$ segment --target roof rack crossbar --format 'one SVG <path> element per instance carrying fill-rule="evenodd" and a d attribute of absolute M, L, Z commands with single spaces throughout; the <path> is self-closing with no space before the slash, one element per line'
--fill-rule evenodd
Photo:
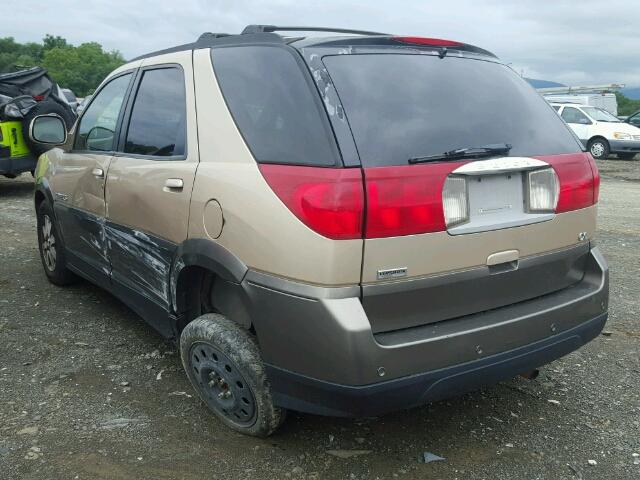
<path fill-rule="evenodd" d="M 243 29 L 242 34 L 252 34 L 270 32 L 268 33 L 279 31 L 308 31 L 327 32 L 342 33 L 362 35 L 389 35 L 384 33 L 360 30 L 336 28 L 322 27 L 289 26 L 261 25 L 248 25 Z"/>

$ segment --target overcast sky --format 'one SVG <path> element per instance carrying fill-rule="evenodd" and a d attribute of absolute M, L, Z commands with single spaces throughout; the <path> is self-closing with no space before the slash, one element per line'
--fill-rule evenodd
<path fill-rule="evenodd" d="M 0 36 L 12 36 L 19 41 L 38 41 L 47 33 L 63 36 L 73 44 L 96 40 L 107 49 L 119 49 L 126 58 L 194 40 L 204 31 L 237 33 L 247 24 L 311 25 L 351 28 L 453 39 L 471 43 L 492 51 L 527 77 L 556 81 L 572 85 L 611 83 L 625 83 L 629 86 L 640 86 L 640 0 L 458 0 L 446 2 L 423 0 L 368 1 L 330 0 L 314 2 L 298 0 L 166 0 L 148 1 L 126 0 L 62 0 L 46 1 L 20 0 L 11 3 L 11 21 L 1 22 Z"/>

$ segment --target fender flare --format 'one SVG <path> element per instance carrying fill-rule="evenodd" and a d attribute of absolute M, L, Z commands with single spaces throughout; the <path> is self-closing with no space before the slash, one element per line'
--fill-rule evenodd
<path fill-rule="evenodd" d="M 47 178 L 42 177 L 36 184 L 34 194 L 34 208 L 36 205 L 36 199 L 37 193 L 41 193 L 45 198 L 45 200 L 49 202 L 53 211 L 54 203 L 53 195 Z M 54 213 L 55 216 L 55 210 Z"/>
<path fill-rule="evenodd" d="M 248 271 L 248 267 L 236 256 L 226 248 L 214 241 L 202 238 L 191 238 L 179 245 L 171 268 L 170 286 L 171 290 L 170 294 L 172 310 L 176 311 L 177 305 L 177 294 L 178 280 L 183 269 L 190 266 L 196 266 L 207 269 L 226 281 L 238 285 L 242 282 Z"/>

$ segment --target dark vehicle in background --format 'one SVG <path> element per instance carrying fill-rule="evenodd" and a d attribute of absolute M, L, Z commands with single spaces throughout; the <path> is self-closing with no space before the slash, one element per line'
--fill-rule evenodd
<path fill-rule="evenodd" d="M 628 117 L 624 120 L 625 122 L 640 128 L 640 110 L 634 113 Z"/>
<path fill-rule="evenodd" d="M 75 113 L 76 110 L 77 112 L 77 106 L 78 108 L 80 101 L 79 103 L 78 99 L 72 90 L 67 88 L 60 88 L 61 91 L 64 96 L 64 98 L 71 107 Z"/>
<path fill-rule="evenodd" d="M 79 98 L 79 103 L 76 109 L 76 112 L 78 116 L 79 116 L 86 107 L 91 100 L 92 96 L 91 94 L 90 94 L 80 100 Z"/>

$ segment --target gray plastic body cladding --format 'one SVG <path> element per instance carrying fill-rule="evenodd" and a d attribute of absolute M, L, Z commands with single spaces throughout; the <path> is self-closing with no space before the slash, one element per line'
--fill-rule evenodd
<path fill-rule="evenodd" d="M 610 150 L 612 153 L 621 152 L 621 153 L 630 152 L 640 153 L 640 141 L 629 141 L 613 140 L 609 140 Z"/>
<path fill-rule="evenodd" d="M 586 261 L 586 270 L 581 281 L 568 288 L 527 301 L 484 312 L 427 325 L 374 335 L 359 298 L 351 295 L 354 289 L 350 287 L 333 289 L 302 285 L 249 271 L 243 283 L 251 304 L 251 314 L 265 363 L 281 369 L 322 381 L 351 386 L 361 386 L 423 373 L 472 361 L 520 347 L 556 335 L 606 313 L 608 301 L 608 267 L 598 249 L 593 247 Z M 384 379 L 378 375 L 378 367 L 386 369 Z"/>
<path fill-rule="evenodd" d="M 478 267 L 453 274 L 435 275 L 424 278 L 376 285 L 363 285 L 363 306 L 375 333 L 429 324 L 501 307 L 544 295 L 563 289 L 582 280 L 589 253 L 589 244 L 585 244 L 551 253 L 521 259 L 516 266 L 508 265 L 506 269 L 501 265 Z"/>
<path fill-rule="evenodd" d="M 606 323 L 607 312 L 573 328 L 534 343 L 498 354 L 424 373 L 364 386 L 349 386 L 321 381 L 280 369 L 266 364 L 266 371 L 269 378 L 275 403 L 283 408 L 323 415 L 353 417 L 374 416 L 401 409 L 414 407 L 453 396 L 504 380 L 546 364 L 575 350 L 597 336 Z"/>

